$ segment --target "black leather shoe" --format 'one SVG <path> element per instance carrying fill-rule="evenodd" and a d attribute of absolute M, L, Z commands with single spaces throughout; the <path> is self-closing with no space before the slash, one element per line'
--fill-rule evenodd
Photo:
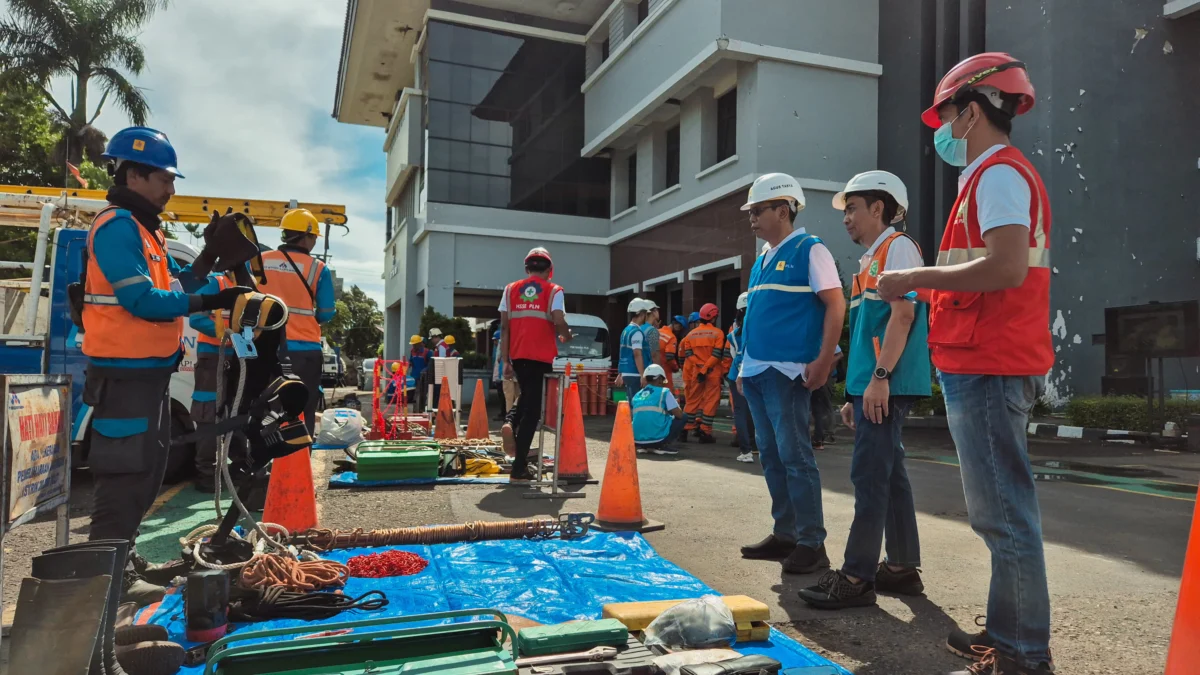
<path fill-rule="evenodd" d="M 797 545 L 794 550 L 783 563 L 783 571 L 790 574 L 810 574 L 822 569 L 830 568 L 830 563 L 823 545 L 816 549 L 802 545 Z"/>
<path fill-rule="evenodd" d="M 743 558 L 761 560 L 783 560 L 789 557 L 796 548 L 796 543 L 780 539 L 773 534 L 758 543 L 741 547 L 741 554 Z"/>

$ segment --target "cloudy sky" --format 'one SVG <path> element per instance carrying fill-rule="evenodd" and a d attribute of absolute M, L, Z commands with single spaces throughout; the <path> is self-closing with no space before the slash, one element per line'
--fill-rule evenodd
<path fill-rule="evenodd" d="M 343 230 L 335 230 L 330 245 L 333 266 L 348 284 L 356 284 L 383 304 L 384 188 L 385 156 L 382 150 L 385 130 L 340 124 L 331 118 L 345 12 L 345 0 L 175 0 L 169 10 L 157 14 L 144 28 L 140 38 L 146 53 L 147 69 L 133 81 L 145 90 L 153 113 L 148 124 L 167 133 L 178 152 L 181 171 L 188 177 L 176 183 L 179 194 L 335 203 L 346 205 L 352 234 L 342 237 Z M 129 123 L 126 116 L 110 102 L 95 124 L 110 135 Z M 274 245 L 279 235 L 260 231 L 263 242 Z M 54 93 L 69 102 L 69 90 L 59 85 Z"/>

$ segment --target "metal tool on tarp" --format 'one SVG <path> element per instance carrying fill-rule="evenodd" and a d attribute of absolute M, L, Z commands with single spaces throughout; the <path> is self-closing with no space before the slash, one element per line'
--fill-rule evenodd
<path fill-rule="evenodd" d="M 617 647 L 605 646 L 599 646 L 585 652 L 579 652 L 542 656 L 524 657 L 517 660 L 515 664 L 519 667 L 538 666 L 584 661 L 589 662 L 597 662 L 610 660 L 616 657 L 618 652 Z"/>

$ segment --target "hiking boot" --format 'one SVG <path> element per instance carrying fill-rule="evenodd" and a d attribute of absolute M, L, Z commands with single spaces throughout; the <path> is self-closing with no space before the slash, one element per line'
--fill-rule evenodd
<path fill-rule="evenodd" d="M 130 553 L 130 560 L 134 570 L 145 580 L 153 584 L 166 587 L 177 577 L 186 577 L 190 569 L 190 565 L 181 559 L 174 559 L 165 563 L 152 563 L 138 553 Z"/>
<path fill-rule="evenodd" d="M 804 545 L 797 545 L 792 553 L 783 562 L 783 572 L 791 574 L 810 574 L 820 569 L 830 568 L 830 563 L 823 545 L 815 549 Z"/>
<path fill-rule="evenodd" d="M 773 534 L 758 543 L 741 547 L 740 551 L 743 558 L 758 560 L 785 560 L 796 548 L 796 543 L 783 540 Z"/>
<path fill-rule="evenodd" d="M 148 582 L 136 571 L 127 570 L 124 574 L 120 603 L 136 603 L 139 608 L 161 601 L 165 595 L 166 589 Z"/>
<path fill-rule="evenodd" d="M 1055 671 L 1052 663 L 1043 662 L 1032 668 L 1021 665 L 1015 658 L 999 652 L 994 649 L 979 649 L 977 662 L 969 665 L 966 669 L 953 672 L 949 675 L 1049 675 Z"/>
<path fill-rule="evenodd" d="M 154 640 L 123 645 L 119 644 L 114 649 L 116 659 L 122 668 L 132 675 L 173 675 L 183 666 L 185 659 L 185 649 L 179 644 L 163 640 Z"/>
<path fill-rule="evenodd" d="M 750 452 L 742 452 L 736 457 L 736 461 L 744 463 L 753 463 L 755 459 L 754 455 Z"/>
<path fill-rule="evenodd" d="M 206 494 L 211 494 L 215 493 L 215 478 L 208 476 L 197 476 L 193 482 L 193 486 L 196 491 Z"/>
<path fill-rule="evenodd" d="M 874 584 L 877 592 L 916 596 L 923 594 L 924 586 L 920 576 L 920 570 L 916 568 L 907 568 L 900 571 L 893 571 L 885 562 L 881 562 L 878 568 Z"/>
<path fill-rule="evenodd" d="M 799 597 L 808 604 L 816 608 L 833 610 L 846 608 L 871 606 L 876 604 L 876 592 L 872 583 L 866 581 L 852 582 L 841 570 L 830 570 L 823 575 L 816 585 L 798 591 Z"/>
<path fill-rule="evenodd" d="M 506 422 L 501 428 L 502 444 L 504 453 L 509 457 L 515 457 L 516 453 L 515 434 L 511 423 Z"/>
<path fill-rule="evenodd" d="M 983 652 L 994 648 L 994 642 L 988 634 L 986 629 L 976 633 L 969 633 L 957 628 L 950 633 L 947 639 L 946 646 L 949 651 L 958 656 L 974 660 L 979 660 Z M 986 617 L 981 615 L 974 618 L 977 626 L 986 626 Z"/>
<path fill-rule="evenodd" d="M 711 434 L 701 431 L 697 433 L 697 439 L 698 443 L 703 444 L 712 444 L 716 443 L 716 439 Z"/>

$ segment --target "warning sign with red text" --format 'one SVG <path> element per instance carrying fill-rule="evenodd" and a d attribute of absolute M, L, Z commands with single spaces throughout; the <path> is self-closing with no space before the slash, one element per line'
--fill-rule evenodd
<path fill-rule="evenodd" d="M 67 390 L 61 387 L 40 385 L 21 386 L 11 382 L 7 388 L 6 425 L 10 457 L 6 479 L 8 499 L 5 524 L 7 529 L 35 516 L 39 508 L 54 506 L 66 500 L 68 492 L 69 455 L 70 451 Z"/>

